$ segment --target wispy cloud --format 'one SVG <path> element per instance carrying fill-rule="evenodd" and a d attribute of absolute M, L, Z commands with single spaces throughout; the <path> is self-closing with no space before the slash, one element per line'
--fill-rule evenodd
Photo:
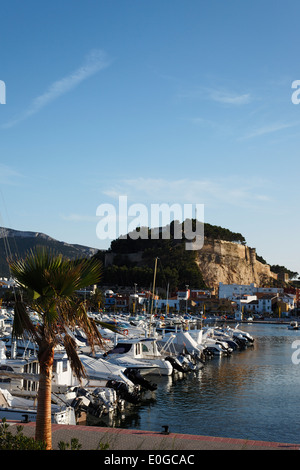
<path fill-rule="evenodd" d="M 84 63 L 77 69 L 65 77 L 52 83 L 44 93 L 36 97 L 26 110 L 14 119 L 1 126 L 3 128 L 9 128 L 14 126 L 20 122 L 39 112 L 43 108 L 64 94 L 72 90 L 82 82 L 96 73 L 110 65 L 110 61 L 106 56 L 104 52 L 100 50 L 92 50 L 86 58 Z"/>
<path fill-rule="evenodd" d="M 201 204 L 219 206 L 224 204 L 233 206 L 244 207 L 248 207 L 270 201 L 268 194 L 265 194 L 266 181 L 261 181 L 256 178 L 253 181 L 248 178 L 246 180 L 239 176 L 232 176 L 217 179 L 209 178 L 198 180 L 194 179 L 166 180 L 162 178 L 157 179 L 140 177 L 133 180 L 129 179 L 123 180 L 115 184 L 111 184 L 109 189 L 103 191 L 103 194 L 113 199 L 117 200 L 120 195 L 127 195 L 129 203 L 162 203 L 166 202 L 183 204 L 187 203 L 194 204 Z"/>
<path fill-rule="evenodd" d="M 220 103 L 238 106 L 250 103 L 251 99 L 251 98 L 250 94 L 237 94 L 224 92 L 216 90 L 212 90 L 210 94 L 210 96 L 212 100 Z"/>
<path fill-rule="evenodd" d="M 251 102 L 253 98 L 250 93 L 241 93 L 234 91 L 230 91 L 222 89 L 207 87 L 203 87 L 201 86 L 195 89 L 179 93 L 178 96 L 179 98 L 188 99 L 199 99 L 213 101 L 218 103 L 225 104 L 233 106 L 240 106 L 245 105 Z"/>
<path fill-rule="evenodd" d="M 268 134 L 274 133 L 297 126 L 299 126 L 300 122 L 296 121 L 297 122 L 287 123 L 274 123 L 267 125 L 262 126 L 257 128 L 250 132 L 240 139 L 240 140 L 249 139 L 262 136 Z"/>

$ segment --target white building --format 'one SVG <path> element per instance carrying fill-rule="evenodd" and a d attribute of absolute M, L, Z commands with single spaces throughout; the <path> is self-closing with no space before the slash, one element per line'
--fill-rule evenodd
<path fill-rule="evenodd" d="M 221 281 L 219 284 L 219 299 L 224 299 L 235 300 L 240 298 L 245 295 L 255 295 L 258 293 L 272 294 L 277 295 L 283 293 L 283 289 L 274 287 L 275 288 L 268 287 L 262 288 L 264 287 L 256 287 L 254 283 L 249 284 L 251 285 L 233 284 L 223 284 Z"/>
<path fill-rule="evenodd" d="M 177 300 L 188 300 L 190 297 L 190 290 L 188 289 L 184 291 L 178 291 L 177 294 Z"/>
<path fill-rule="evenodd" d="M 257 313 L 263 314 L 268 313 L 266 314 L 271 314 L 272 312 L 272 308 L 273 304 L 277 301 L 278 295 L 269 294 L 263 294 L 265 295 L 258 296 Z"/>
<path fill-rule="evenodd" d="M 280 296 L 280 300 L 285 304 L 286 304 L 286 308 L 287 310 L 291 310 L 295 308 L 296 304 L 296 295 L 292 294 L 289 294 L 285 293 L 285 294 Z"/>
<path fill-rule="evenodd" d="M 253 303 L 251 302 L 257 301 L 257 296 L 255 295 L 245 295 L 240 298 L 236 299 L 235 302 L 237 305 L 239 311 L 243 311 L 245 310 L 247 311 L 252 309 L 250 308 L 249 310 L 249 305 Z"/>
<path fill-rule="evenodd" d="M 251 285 L 233 284 L 223 284 L 221 281 L 219 284 L 219 299 L 224 299 L 235 300 L 245 295 L 249 295 L 251 296 L 255 294 L 255 288 L 256 290 L 254 283 L 249 284 Z"/>
<path fill-rule="evenodd" d="M 285 293 L 283 288 L 260 287 L 256 287 L 253 282 L 249 285 L 235 284 L 227 284 L 219 283 L 219 299 L 229 299 L 237 304 L 237 310 L 249 314 L 270 314 L 276 310 L 276 305 L 282 312 L 286 314 L 295 307 L 295 295 L 291 294 Z"/>
<path fill-rule="evenodd" d="M 248 298 L 249 301 L 243 303 L 242 299 L 242 309 L 248 314 L 272 314 L 274 305 L 279 300 L 278 294 L 262 293 L 257 293 L 257 295 L 249 297 Z"/>

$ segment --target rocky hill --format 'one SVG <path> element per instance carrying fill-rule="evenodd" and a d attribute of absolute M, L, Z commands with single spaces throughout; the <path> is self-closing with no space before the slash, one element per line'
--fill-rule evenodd
<path fill-rule="evenodd" d="M 68 244 L 62 241 L 58 241 L 43 233 L 27 231 L 20 231 L 8 228 L 0 227 L 0 277 L 9 277 L 9 269 L 7 261 L 7 257 L 11 255 L 14 257 L 16 256 L 22 258 L 27 251 L 37 246 L 46 246 L 71 259 L 79 257 L 89 257 L 95 254 L 99 250 L 92 248 L 75 244 Z"/>
<path fill-rule="evenodd" d="M 191 288 L 208 288 L 215 290 L 221 282 L 228 284 L 234 283 L 241 284 L 247 284 L 254 283 L 258 286 L 268 286 L 277 285 L 280 279 L 280 274 L 272 272 L 270 265 L 258 261 L 256 257 L 256 250 L 247 246 L 227 241 L 205 238 L 204 244 L 201 250 L 194 252 L 177 253 L 178 257 L 170 263 L 166 251 L 159 254 L 163 261 L 162 269 L 175 288 L 177 282 L 177 287 L 183 289 L 187 283 Z M 106 272 L 112 275 L 107 279 L 108 283 L 124 284 L 128 283 L 132 285 L 136 282 L 140 285 L 142 279 L 145 279 L 147 268 L 149 275 L 146 282 L 150 284 L 153 276 L 148 256 L 144 251 L 123 254 L 123 258 L 120 253 L 109 252 L 105 254 Z M 162 271 L 159 282 L 164 281 Z M 197 270 L 193 269 L 193 265 L 197 265 Z M 178 258 L 185 257 L 184 262 Z"/>
<path fill-rule="evenodd" d="M 221 227 L 205 224 L 204 231 L 204 246 L 198 251 L 186 251 L 184 240 L 177 240 L 171 239 L 165 240 L 135 239 L 123 237 L 112 242 L 111 248 L 105 255 L 105 264 L 106 268 L 104 280 L 108 283 L 122 285 L 148 285 L 152 282 L 153 264 L 156 256 L 160 258 L 161 264 L 157 285 L 165 285 L 168 281 L 173 289 L 179 288 L 184 289 L 186 284 L 193 288 L 208 288 L 215 290 L 221 282 L 228 284 L 234 283 L 243 284 L 254 283 L 258 286 L 274 286 L 289 278 L 289 270 L 283 267 L 278 271 L 272 271 L 272 267 L 265 262 L 262 257 L 256 255 L 256 250 L 247 246 L 245 238 L 239 233 L 235 233 Z"/>

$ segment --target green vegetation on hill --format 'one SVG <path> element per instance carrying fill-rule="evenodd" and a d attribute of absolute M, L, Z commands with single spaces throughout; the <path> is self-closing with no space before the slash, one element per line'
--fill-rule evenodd
<path fill-rule="evenodd" d="M 161 246 L 162 237 L 158 240 L 151 238 L 151 229 L 147 228 L 147 238 L 140 238 L 134 239 L 129 236 L 125 238 L 121 237 L 111 242 L 110 251 L 117 253 L 134 253 L 146 250 L 150 248 L 155 248 Z M 208 238 L 223 240 L 246 245 L 246 241 L 242 234 L 233 232 L 228 229 L 206 223 L 205 222 L 203 229 L 204 236 Z M 173 221 L 170 225 L 170 240 L 172 240 L 173 244 L 179 244 L 185 241 L 184 227 L 183 224 Z M 179 225 L 181 236 L 178 240 L 174 238 L 175 225 L 176 223 L 176 229 Z M 196 230 L 196 222 L 194 218 L 192 221 L 192 226 L 194 233 Z"/>
<path fill-rule="evenodd" d="M 104 268 L 103 272 L 102 285 L 132 286 L 136 283 L 140 286 L 149 288 L 153 281 L 154 258 L 159 257 L 157 272 L 157 278 L 156 285 L 166 290 L 169 283 L 170 292 L 179 289 L 184 289 L 187 284 L 191 287 L 196 288 L 205 288 L 206 286 L 201 273 L 195 262 L 196 253 L 193 251 L 186 251 L 184 243 L 174 243 L 169 240 L 155 240 L 152 247 L 146 248 L 143 254 L 141 263 L 134 263 L 130 261 L 127 255 L 117 254 L 114 258 L 113 264 Z"/>
<path fill-rule="evenodd" d="M 292 271 L 288 269 L 284 266 L 276 265 L 270 265 L 270 268 L 272 272 L 278 274 L 283 273 L 288 274 L 289 278 L 289 279 L 293 279 L 297 278 L 298 275 L 299 277 L 299 273 L 295 271 Z M 256 258 L 258 261 L 264 264 L 268 264 L 264 258 L 258 255 L 257 254 Z"/>
<path fill-rule="evenodd" d="M 270 267 L 272 272 L 279 274 L 280 273 L 284 273 L 288 274 L 289 278 L 292 279 L 297 277 L 298 276 L 298 272 L 292 271 L 288 269 L 283 266 L 275 265 L 271 265 Z"/>
<path fill-rule="evenodd" d="M 205 237 L 209 238 L 222 240 L 231 242 L 246 245 L 246 240 L 242 234 L 233 232 L 228 229 L 218 226 L 213 225 L 206 223 L 204 225 L 204 231 Z"/>

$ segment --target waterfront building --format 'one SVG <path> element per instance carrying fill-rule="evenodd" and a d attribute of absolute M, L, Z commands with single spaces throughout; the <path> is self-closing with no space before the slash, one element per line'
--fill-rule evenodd
<path fill-rule="evenodd" d="M 190 291 L 191 290 L 187 289 L 183 291 L 178 291 L 177 294 L 177 300 L 182 300 L 187 301 L 190 297 Z"/>
<path fill-rule="evenodd" d="M 240 284 L 223 284 L 221 281 L 219 284 L 219 299 L 225 298 L 235 300 L 245 295 L 256 295 L 257 293 L 268 294 L 282 294 L 284 290 L 282 288 L 272 287 L 256 287 L 254 283 L 248 285 Z"/>
<path fill-rule="evenodd" d="M 211 298 L 212 294 L 210 290 L 206 289 L 191 289 L 190 292 L 190 298 L 195 301 Z"/>

